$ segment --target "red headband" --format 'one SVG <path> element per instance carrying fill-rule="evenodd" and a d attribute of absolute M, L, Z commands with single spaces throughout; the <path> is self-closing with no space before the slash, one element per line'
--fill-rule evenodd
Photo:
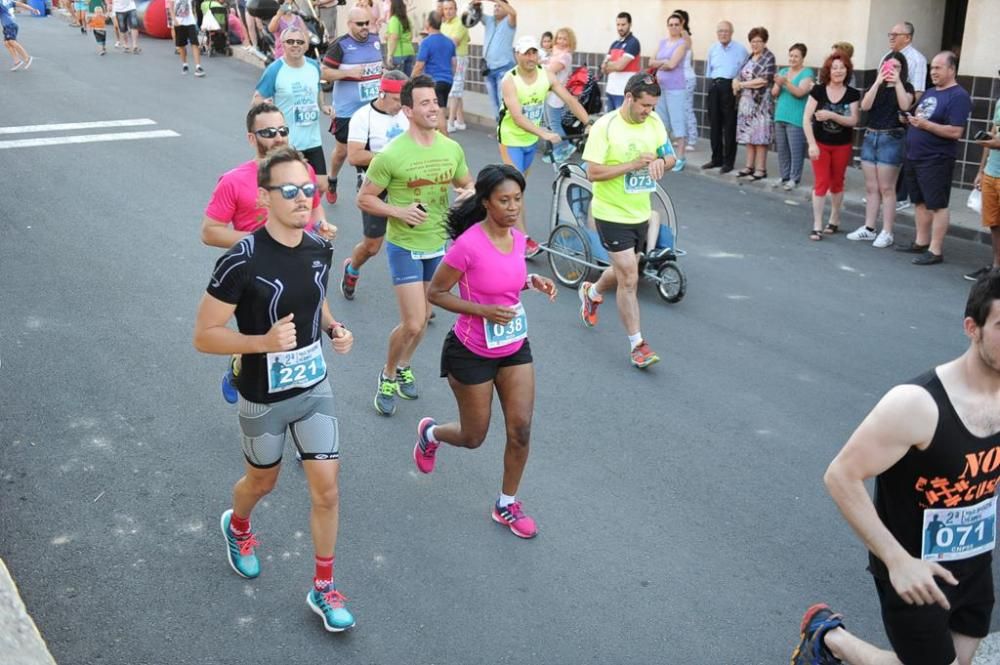
<path fill-rule="evenodd" d="M 380 82 L 380 91 L 385 93 L 400 94 L 405 82 L 404 80 L 394 80 L 382 78 Z"/>

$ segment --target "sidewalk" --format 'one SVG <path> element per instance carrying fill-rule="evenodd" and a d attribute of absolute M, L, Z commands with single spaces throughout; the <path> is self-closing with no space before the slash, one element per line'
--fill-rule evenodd
<path fill-rule="evenodd" d="M 687 164 L 685 172 L 715 179 L 730 185 L 756 190 L 759 194 L 781 198 L 791 205 L 804 206 L 804 219 L 811 220 L 811 191 L 813 176 L 808 162 L 804 165 L 802 181 L 797 189 L 789 193 L 770 186 L 779 176 L 777 152 L 769 152 L 767 166 L 768 178 L 755 182 L 736 178 L 734 173 L 742 168 L 745 163 L 745 152 L 740 148 L 736 161 L 736 167 L 732 173 L 724 175 L 719 174 L 718 169 L 703 171 L 699 167 L 710 159 L 710 149 L 708 137 L 704 135 L 698 142 L 695 151 L 687 153 Z M 977 241 L 989 247 L 991 243 L 989 234 L 983 231 L 979 215 L 965 206 L 970 191 L 953 188 L 951 198 L 951 221 L 948 236 Z M 864 217 L 865 207 L 862 198 L 866 195 L 864 177 L 859 164 L 847 169 L 844 206 L 844 210 Z M 484 94 L 467 92 L 464 97 L 464 106 L 467 123 L 490 129 L 495 127 L 489 98 Z M 897 213 L 896 224 L 902 228 L 914 229 L 914 208 L 912 207 Z M 808 221 L 803 221 L 803 235 L 811 227 Z M 843 233 L 855 230 L 852 226 L 842 228 Z M 880 216 L 875 227 L 881 228 Z"/>
<path fill-rule="evenodd" d="M 28 614 L 12 578 L 2 559 L 0 559 L 0 652 L 3 656 L 3 665 L 56 665 L 34 623 Z"/>

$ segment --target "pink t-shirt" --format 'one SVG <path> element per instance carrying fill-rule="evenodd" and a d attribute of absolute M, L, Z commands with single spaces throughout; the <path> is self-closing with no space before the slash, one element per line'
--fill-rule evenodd
<path fill-rule="evenodd" d="M 476 224 L 457 238 L 445 254 L 443 260 L 446 264 L 463 273 L 459 281 L 460 295 L 463 299 L 476 303 L 506 306 L 518 305 L 527 276 L 527 269 L 524 257 L 525 237 L 520 231 L 512 228 L 513 248 L 510 253 L 504 254 L 494 246 L 480 224 Z M 461 314 L 452 328 L 459 340 L 472 352 L 486 358 L 506 357 L 518 351 L 524 343 L 523 339 L 490 349 L 487 345 L 483 317 Z"/>
<path fill-rule="evenodd" d="M 205 211 L 205 216 L 217 221 L 232 224 L 235 231 L 252 232 L 263 226 L 267 219 L 267 208 L 257 207 L 258 193 L 257 176 L 258 164 L 257 160 L 251 160 L 221 175 Z M 313 209 L 320 207 L 321 201 L 318 187 L 313 198 Z M 312 166 L 308 165 L 311 183 L 316 184 L 315 172 Z"/>

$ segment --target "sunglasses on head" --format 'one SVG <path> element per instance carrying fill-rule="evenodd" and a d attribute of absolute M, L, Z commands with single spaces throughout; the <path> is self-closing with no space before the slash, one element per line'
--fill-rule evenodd
<path fill-rule="evenodd" d="M 286 184 L 265 187 L 270 191 L 279 191 L 283 199 L 290 200 L 295 199 L 300 191 L 307 198 L 312 198 L 316 190 L 316 185 L 311 183 L 300 185 L 296 185 L 288 183 Z"/>
<path fill-rule="evenodd" d="M 286 138 L 289 134 L 289 128 L 286 126 L 282 126 L 278 127 L 268 127 L 253 131 L 255 134 L 260 137 L 269 139 L 274 138 L 279 135 Z"/>
<path fill-rule="evenodd" d="M 303 46 L 306 44 L 306 40 L 296 39 L 287 39 L 283 41 L 287 45 Z"/>

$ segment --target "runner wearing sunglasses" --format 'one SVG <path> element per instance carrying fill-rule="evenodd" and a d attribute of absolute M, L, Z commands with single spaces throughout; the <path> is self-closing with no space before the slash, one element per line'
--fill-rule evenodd
<path fill-rule="evenodd" d="M 333 81 L 333 101 L 336 113 L 330 129 L 336 140 L 335 148 L 332 154 L 326 194 L 328 203 L 334 204 L 337 199 L 337 176 L 348 156 L 349 122 L 354 113 L 378 97 L 383 66 L 381 43 L 377 34 L 370 31 L 370 13 L 361 7 L 354 7 L 349 12 L 347 25 L 348 32 L 334 40 L 328 49 L 323 60 L 322 72 L 324 81 Z"/>
<path fill-rule="evenodd" d="M 220 258 L 200 304 L 195 323 L 194 346 L 203 353 L 243 355 L 244 372 L 239 385 L 240 397 L 239 417 L 246 473 L 233 487 L 232 508 L 223 512 L 220 520 L 229 566 L 242 578 L 256 578 L 262 570 L 256 550 L 260 545 L 251 527 L 251 511 L 276 485 L 288 431 L 301 458 L 311 501 L 310 521 L 315 557 L 315 571 L 306 603 L 321 617 L 326 631 L 339 632 L 354 627 L 355 620 L 334 582 L 334 560 L 339 520 L 339 444 L 338 421 L 327 371 L 324 333 L 329 336 L 336 354 L 348 353 L 354 336 L 333 318 L 325 297 L 332 264 L 333 244 L 307 230 L 316 189 L 306 163 L 298 152 L 285 145 L 268 154 L 258 168 L 258 192 L 269 213 L 265 225 L 235 245 Z M 227 325 L 235 315 L 238 331 Z"/>
<path fill-rule="evenodd" d="M 300 151 L 321 179 L 319 187 L 324 188 L 323 178 L 326 174 L 326 163 L 319 120 L 321 113 L 331 117 L 334 108 L 324 103 L 320 82 L 320 66 L 315 60 L 305 57 L 308 36 L 299 27 L 290 27 L 283 31 L 280 38 L 285 47 L 284 54 L 266 68 L 256 87 L 252 103 L 256 104 L 262 101 L 272 101 L 283 113 L 290 132 L 288 143 Z"/>
<path fill-rule="evenodd" d="M 258 161 L 271 150 L 288 144 L 289 129 L 280 110 L 273 103 L 263 102 L 252 107 L 246 116 L 247 141 L 255 150 L 256 157 L 221 175 L 205 211 L 201 226 L 201 239 L 206 245 L 228 249 L 248 235 L 263 226 L 267 219 L 267 208 L 259 206 L 259 194 L 257 185 Z M 336 234 L 336 227 L 327 223 L 319 192 L 312 194 L 311 224 L 320 234 L 332 241 Z M 236 404 L 237 398 L 234 376 L 239 374 L 239 357 L 235 356 L 222 381 L 223 394 L 227 402 Z M 309 172 L 312 182 L 316 183 L 316 173 L 310 165 Z"/>

